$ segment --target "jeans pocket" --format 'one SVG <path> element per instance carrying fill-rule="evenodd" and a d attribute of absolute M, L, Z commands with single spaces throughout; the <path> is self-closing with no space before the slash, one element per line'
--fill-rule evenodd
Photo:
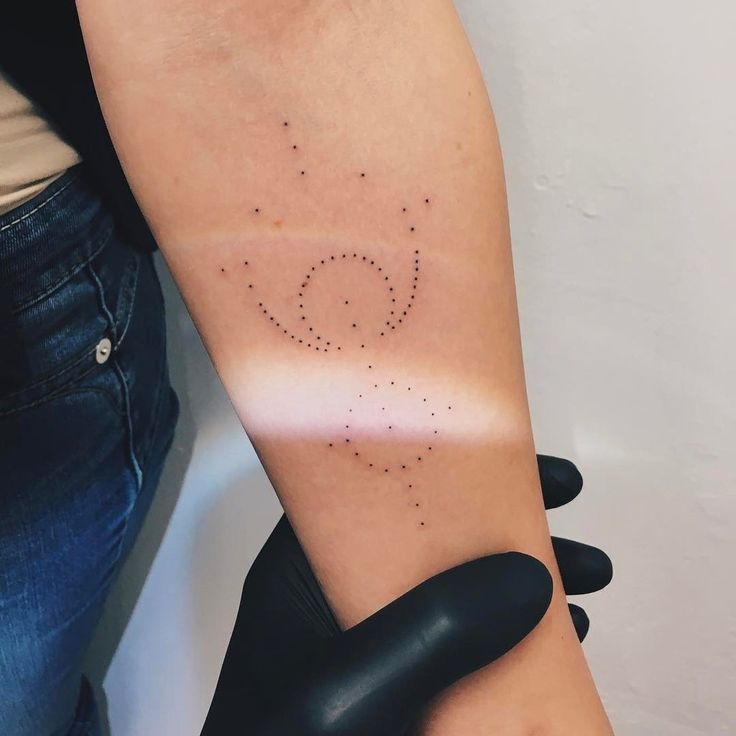
<path fill-rule="evenodd" d="M 0 319 L 0 416 L 30 408 L 62 392 L 72 390 L 75 384 L 96 371 L 103 370 L 124 337 L 132 311 L 141 255 L 116 240 L 111 220 L 107 226 L 99 229 L 99 246 L 92 249 L 93 257 L 79 265 L 49 291 L 16 306 Z"/>

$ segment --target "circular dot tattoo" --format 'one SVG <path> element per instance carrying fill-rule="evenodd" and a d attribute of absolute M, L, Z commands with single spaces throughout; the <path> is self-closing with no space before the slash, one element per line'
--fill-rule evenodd
<path fill-rule="evenodd" d="M 312 334 L 316 329 L 309 314 L 309 301 L 314 298 L 319 300 L 322 290 L 319 283 L 333 284 L 340 275 L 334 271 L 340 263 L 340 268 L 360 269 L 362 281 L 374 279 L 378 287 L 378 294 L 382 290 L 392 305 L 396 304 L 395 289 L 392 277 L 386 273 L 383 267 L 367 255 L 352 252 L 332 254 L 311 265 L 301 281 L 297 295 L 299 299 L 297 306 L 302 329 Z M 412 275 L 409 283 L 410 291 L 409 297 L 403 308 L 387 309 L 388 313 L 382 322 L 382 328 L 371 327 L 369 321 L 364 325 L 356 320 L 349 323 L 350 332 L 360 336 L 385 338 L 389 331 L 394 331 L 403 324 L 414 299 L 419 280 L 420 268 L 419 250 L 415 250 L 412 265 Z M 258 303 L 269 322 L 274 322 L 280 326 L 289 324 L 286 319 L 276 319 L 269 309 Z M 329 340 L 337 350 L 342 350 L 350 336 L 346 333 L 339 342 L 337 336 L 330 334 Z M 284 333 L 291 339 L 298 338 L 301 330 L 285 329 Z M 257 290 L 257 282 L 249 281 L 247 286 L 248 290 Z M 315 346 L 316 351 L 329 352 L 325 347 Z M 350 306 L 350 299 L 342 299 L 343 306 Z M 365 350 L 366 344 L 362 339 L 358 346 Z M 244 268 L 249 268 L 249 261 L 243 261 Z M 304 344 L 302 340 L 298 340 L 297 344 Z M 312 344 L 307 344 L 307 348 L 312 348 Z"/>

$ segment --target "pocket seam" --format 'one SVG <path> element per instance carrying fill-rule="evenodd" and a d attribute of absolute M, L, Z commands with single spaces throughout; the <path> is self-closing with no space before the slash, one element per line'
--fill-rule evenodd
<path fill-rule="evenodd" d="M 90 253 L 82 257 L 82 260 L 70 266 L 61 277 L 40 291 L 27 297 L 25 301 L 13 307 L 11 313 L 14 317 L 24 310 L 36 304 L 43 299 L 47 297 L 80 271 L 95 258 L 99 255 L 109 242 L 114 232 L 114 224 L 110 222 L 107 227 L 97 237 L 97 244 L 93 246 L 94 250 Z"/>

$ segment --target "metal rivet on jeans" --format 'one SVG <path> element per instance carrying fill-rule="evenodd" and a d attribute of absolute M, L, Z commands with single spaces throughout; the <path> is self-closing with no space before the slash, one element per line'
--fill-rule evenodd
<path fill-rule="evenodd" d="M 96 360 L 98 364 L 102 364 L 106 362 L 110 356 L 112 349 L 112 345 L 111 340 L 105 337 L 99 341 L 96 347 Z"/>

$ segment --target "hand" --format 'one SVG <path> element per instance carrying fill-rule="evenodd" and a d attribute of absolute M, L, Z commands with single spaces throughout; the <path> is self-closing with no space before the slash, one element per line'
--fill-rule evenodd
<path fill-rule="evenodd" d="M 536 625 L 546 611 L 551 593 L 551 581 L 544 565 L 518 552 L 481 558 L 431 578 L 353 628 L 342 633 L 287 520 L 283 517 L 259 554 L 246 579 L 236 624 L 202 736 L 245 733 L 266 736 L 400 736 L 436 694 L 468 673 L 493 661 L 518 643 Z M 611 561 L 601 550 L 572 541 L 552 538 L 567 593 L 592 592 L 605 586 L 612 577 Z M 582 489 L 582 478 L 573 464 L 553 457 L 537 456 L 546 508 L 554 508 L 570 502 Z M 581 641 L 588 629 L 588 619 L 582 608 L 571 606 L 571 614 Z"/>

